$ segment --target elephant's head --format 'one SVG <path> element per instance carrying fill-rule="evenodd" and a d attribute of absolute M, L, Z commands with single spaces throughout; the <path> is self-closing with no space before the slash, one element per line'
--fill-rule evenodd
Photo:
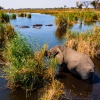
<path fill-rule="evenodd" d="M 45 56 L 48 58 L 56 57 L 59 64 L 61 65 L 63 62 L 63 54 L 61 50 L 62 48 L 62 46 L 55 46 L 53 47 L 48 51 L 45 52 Z"/>

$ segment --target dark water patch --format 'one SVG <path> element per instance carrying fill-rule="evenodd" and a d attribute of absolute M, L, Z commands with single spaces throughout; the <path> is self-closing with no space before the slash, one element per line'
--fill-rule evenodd
<path fill-rule="evenodd" d="M 99 96 L 100 90 L 100 75 L 98 70 L 100 70 L 100 64 L 98 64 L 98 63 L 95 59 L 95 63 L 94 61 L 95 65 L 97 62 L 99 69 L 96 67 L 95 72 L 92 78 L 87 80 L 83 80 L 78 77 L 73 75 L 68 71 L 66 69 L 66 72 L 64 67 L 64 72 L 60 73 L 63 75 L 58 76 L 58 80 L 65 85 L 64 86 L 65 95 L 61 96 L 60 100 L 69 100 L 67 99 L 76 100 L 100 100 L 100 94 Z"/>

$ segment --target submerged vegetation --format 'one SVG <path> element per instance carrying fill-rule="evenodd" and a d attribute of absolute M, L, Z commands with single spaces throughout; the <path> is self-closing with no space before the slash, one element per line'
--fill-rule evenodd
<path fill-rule="evenodd" d="M 67 38 L 68 40 L 67 39 L 66 45 L 72 48 L 73 48 L 73 49 L 88 55 L 93 58 L 94 58 L 94 55 L 96 51 L 100 48 L 100 27 L 98 26 L 99 27 L 95 27 L 91 30 L 86 32 L 80 33 L 73 32 L 69 31 L 67 34 Z"/>

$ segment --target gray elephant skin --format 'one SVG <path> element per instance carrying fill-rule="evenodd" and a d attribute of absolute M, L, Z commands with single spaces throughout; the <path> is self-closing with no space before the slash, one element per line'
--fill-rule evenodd
<path fill-rule="evenodd" d="M 91 59 L 86 55 L 82 53 L 80 53 L 66 46 L 62 45 L 60 46 L 55 46 L 51 48 L 51 49 L 46 52 L 46 56 L 49 58 L 54 57 L 56 57 L 57 60 L 59 65 L 62 65 L 60 64 L 65 63 L 66 65 L 66 66 L 71 73 L 78 75 L 83 79 L 87 79 L 91 77 L 93 75 L 95 66 L 94 65 Z"/>

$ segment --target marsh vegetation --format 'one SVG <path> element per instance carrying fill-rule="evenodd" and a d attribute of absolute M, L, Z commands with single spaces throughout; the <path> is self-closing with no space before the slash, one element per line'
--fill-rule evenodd
<path fill-rule="evenodd" d="M 64 85 L 60 81 L 55 78 L 57 69 L 58 68 L 57 61 L 56 59 L 52 58 L 53 59 L 48 59 L 44 57 L 45 52 L 47 49 L 48 45 L 44 45 L 40 48 L 36 50 L 35 48 L 37 48 L 35 46 L 31 47 L 31 46 L 28 42 L 28 41 L 24 36 L 19 33 L 15 32 L 14 28 L 11 24 L 7 23 L 6 24 L 3 22 L 9 22 L 8 19 L 8 17 L 1 17 L 4 16 L 9 16 L 1 12 L 0 17 L 0 21 L 2 22 L 0 25 L 0 45 L 3 51 L 3 56 L 5 60 L 6 63 L 4 69 L 4 73 L 5 73 L 3 77 L 8 81 L 7 85 L 10 89 L 15 90 L 19 88 L 24 89 L 22 90 L 26 91 L 26 96 L 28 97 L 30 92 L 33 92 L 37 90 L 39 91 L 39 99 L 42 100 L 58 100 L 61 95 L 65 93 L 64 90 Z M 72 11 L 68 12 L 65 12 L 65 10 L 62 10 L 62 12 L 58 14 L 58 13 L 60 10 L 59 9 L 54 11 L 49 10 L 48 12 L 44 10 L 43 13 L 51 13 L 55 14 L 56 17 L 55 22 L 58 28 L 56 32 L 56 34 L 58 37 L 59 39 L 62 35 L 57 31 L 63 32 L 61 31 L 64 30 L 64 34 L 66 34 L 66 38 L 67 40 L 65 44 L 66 45 L 78 51 L 86 54 L 93 58 L 94 58 L 94 53 L 99 49 L 100 45 L 100 27 L 95 27 L 91 30 L 86 32 L 78 33 L 79 32 L 66 31 L 67 26 L 73 25 L 74 24 L 78 22 L 79 19 L 80 23 L 83 19 L 86 22 L 93 22 L 99 20 L 99 18 L 100 14 L 96 12 L 92 11 L 84 11 L 80 12 L 76 11 L 77 12 Z M 21 17 L 26 17 L 31 18 L 31 14 L 29 13 L 27 14 L 23 12 L 17 15 Z M 10 19 L 14 19 L 16 18 L 16 14 L 12 14 L 12 18 Z"/>

